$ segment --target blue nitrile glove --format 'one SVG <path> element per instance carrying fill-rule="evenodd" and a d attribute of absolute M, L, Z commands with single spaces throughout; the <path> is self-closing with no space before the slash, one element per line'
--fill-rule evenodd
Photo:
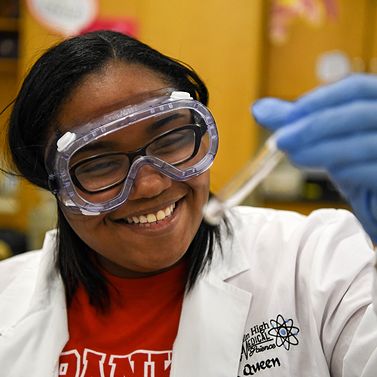
<path fill-rule="evenodd" d="M 377 243 L 377 76 L 360 74 L 350 76 L 333 84 L 323 86 L 313 91 L 293 102 L 284 101 L 272 98 L 261 99 L 255 103 L 252 110 L 255 118 L 259 123 L 272 131 L 277 131 L 277 144 L 280 149 L 286 152 L 287 156 L 295 165 L 305 167 L 313 167 L 326 170 L 330 178 L 353 208 L 355 214 L 375 243 Z"/>

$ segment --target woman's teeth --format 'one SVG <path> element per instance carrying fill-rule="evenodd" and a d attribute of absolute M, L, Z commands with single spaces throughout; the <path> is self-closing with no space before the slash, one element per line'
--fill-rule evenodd
<path fill-rule="evenodd" d="M 134 223 L 139 224 L 153 223 L 154 222 L 163 220 L 167 217 L 171 215 L 173 212 L 175 207 L 175 203 L 173 203 L 166 208 L 162 210 L 157 211 L 157 213 L 149 213 L 144 215 L 138 216 L 127 217 L 127 222 L 130 224 Z"/>

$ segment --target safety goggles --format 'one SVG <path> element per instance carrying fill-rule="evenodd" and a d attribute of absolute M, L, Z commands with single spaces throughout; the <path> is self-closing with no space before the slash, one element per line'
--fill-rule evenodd
<path fill-rule="evenodd" d="M 218 134 L 214 119 L 208 109 L 201 103 L 192 99 L 188 93 L 165 88 L 141 103 L 130 105 L 67 132 L 48 144 L 46 166 L 49 176 L 49 185 L 51 190 L 58 198 L 63 205 L 74 211 L 78 211 L 86 215 L 94 215 L 113 210 L 126 202 L 139 169 L 145 165 L 151 166 L 163 174 L 177 181 L 184 181 L 204 173 L 211 165 L 218 149 Z"/>

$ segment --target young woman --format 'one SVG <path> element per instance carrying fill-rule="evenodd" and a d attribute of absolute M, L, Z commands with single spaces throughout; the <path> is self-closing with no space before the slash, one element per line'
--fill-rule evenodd
<path fill-rule="evenodd" d="M 209 197 L 209 168 L 217 152 L 218 137 L 215 123 L 207 107 L 208 94 L 205 85 L 191 69 L 136 40 L 115 32 L 99 31 L 67 40 L 47 51 L 31 69 L 15 101 L 9 124 L 9 147 L 16 170 L 31 182 L 54 193 L 58 204 L 58 230 L 48 233 L 42 250 L 23 254 L 0 263 L 0 371 L 6 377 L 33 376 L 154 376 L 196 377 L 265 376 L 367 376 L 375 337 L 364 339 L 364 328 L 374 332 L 377 327 L 372 305 L 373 254 L 370 242 L 353 216 L 346 211 L 320 210 L 307 217 L 292 213 L 241 207 L 228 212 L 225 220 L 217 228 L 203 222 L 202 211 Z"/>

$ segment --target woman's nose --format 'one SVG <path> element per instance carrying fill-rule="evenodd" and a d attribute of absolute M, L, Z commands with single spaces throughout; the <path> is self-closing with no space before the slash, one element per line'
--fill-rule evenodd
<path fill-rule="evenodd" d="M 136 176 L 128 199 L 132 200 L 144 198 L 152 198 L 160 194 L 167 189 L 172 186 L 172 180 L 168 177 L 152 167 L 147 165 L 143 165 L 138 171 Z"/>

